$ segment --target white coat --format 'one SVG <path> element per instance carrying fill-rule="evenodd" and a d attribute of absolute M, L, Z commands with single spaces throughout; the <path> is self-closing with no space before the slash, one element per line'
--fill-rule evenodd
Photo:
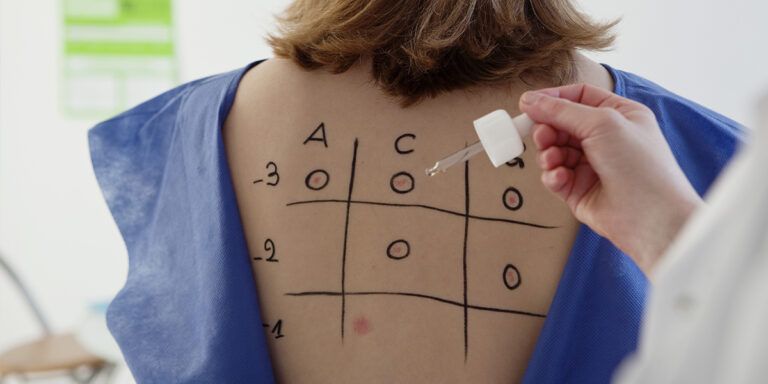
<path fill-rule="evenodd" d="M 708 195 L 706 205 L 695 213 L 658 267 L 646 311 L 638 352 L 624 363 L 615 376 L 615 381 L 622 384 L 753 383 L 768 383 L 768 126 L 751 133 L 753 137 L 732 162 Z"/>

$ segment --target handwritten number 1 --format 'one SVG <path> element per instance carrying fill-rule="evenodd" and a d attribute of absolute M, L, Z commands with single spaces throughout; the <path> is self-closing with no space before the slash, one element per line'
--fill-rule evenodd
<path fill-rule="evenodd" d="M 282 319 L 278 319 L 278 321 L 272 327 L 270 331 L 274 336 L 275 340 L 281 338 L 285 336 L 282 332 Z M 269 329 L 270 325 L 271 324 L 265 323 L 261 325 L 265 328 Z"/>
<path fill-rule="evenodd" d="M 281 338 L 285 336 L 282 332 L 282 321 L 281 319 L 276 322 L 271 331 L 275 336 L 273 337 L 276 339 Z"/>

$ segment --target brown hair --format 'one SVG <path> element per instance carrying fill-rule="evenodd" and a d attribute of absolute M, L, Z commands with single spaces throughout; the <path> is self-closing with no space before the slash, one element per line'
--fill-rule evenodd
<path fill-rule="evenodd" d="M 373 77 L 381 88 L 390 95 L 402 98 L 403 104 L 408 105 L 444 92 L 476 85 L 497 85 L 516 80 L 529 81 L 543 81 L 559 85 L 573 80 L 575 72 L 573 53 L 576 48 L 595 50 L 609 48 L 614 38 L 610 31 L 617 21 L 602 23 L 594 22 L 574 7 L 569 0 L 295 0 L 279 18 L 278 33 L 270 36 L 268 40 L 277 56 L 291 59 L 306 69 L 325 68 L 335 73 L 342 73 L 362 59 L 371 59 Z"/>

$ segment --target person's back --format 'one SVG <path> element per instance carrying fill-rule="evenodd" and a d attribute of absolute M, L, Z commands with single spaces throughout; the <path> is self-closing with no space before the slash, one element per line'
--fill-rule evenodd
<path fill-rule="evenodd" d="M 488 1 L 420 0 L 297 0 L 282 21 L 280 34 L 270 40 L 279 58 L 184 84 L 95 126 L 88 134 L 94 170 L 131 258 L 126 284 L 110 305 L 106 320 L 138 382 L 486 382 L 609 382 L 618 363 L 635 347 L 647 281 L 636 265 L 605 238 L 574 221 L 566 208 L 541 187 L 533 146 L 507 166 L 494 170 L 483 156 L 429 179 L 423 173 L 434 161 L 476 140 L 471 121 L 500 107 L 515 115 L 519 95 L 526 89 L 571 82 L 593 83 L 651 108 L 679 164 L 699 194 L 705 192 L 736 147 L 739 125 L 637 76 L 588 61 L 574 52 L 610 45 L 609 25 L 594 24 L 576 12 L 567 0 Z M 549 152 L 548 161 L 582 164 L 573 151 Z M 562 136 L 557 144 L 574 145 Z"/>
<path fill-rule="evenodd" d="M 282 382 L 298 383 L 419 382 L 519 382 L 544 321 L 578 227 L 567 208 L 544 190 L 532 145 L 520 158 L 496 170 L 485 157 L 477 157 L 447 173 L 429 178 L 424 172 L 436 159 L 477 140 L 471 121 L 498 108 L 515 115 L 520 93 L 535 86 L 518 81 L 451 91 L 403 108 L 401 100 L 387 95 L 371 78 L 371 61 L 361 61 L 339 75 L 322 70 L 308 71 L 287 59 L 273 59 L 256 66 L 245 75 L 224 128 L 225 145 L 247 239 L 276 377 Z M 602 66 L 578 56 L 575 79 L 611 88 L 611 78 Z"/>

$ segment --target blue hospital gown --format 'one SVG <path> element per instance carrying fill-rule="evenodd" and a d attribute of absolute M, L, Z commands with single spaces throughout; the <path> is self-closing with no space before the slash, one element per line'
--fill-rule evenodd
<path fill-rule="evenodd" d="M 94 127 L 89 133 L 92 162 L 100 187 L 127 246 L 130 270 L 124 287 L 112 302 L 107 313 L 109 327 L 138 383 L 274 383 L 251 266 L 222 140 L 221 128 L 231 107 L 241 76 L 258 62 L 237 70 L 184 84 Z M 525 376 L 525 383 L 607 383 L 620 361 L 635 349 L 648 282 L 635 265 L 608 241 L 582 225 L 577 236 Z M 703 195 L 737 148 L 742 128 L 736 123 L 637 76 L 607 67 L 615 81 L 615 92 L 651 107 L 682 169 L 699 193 Z"/>

